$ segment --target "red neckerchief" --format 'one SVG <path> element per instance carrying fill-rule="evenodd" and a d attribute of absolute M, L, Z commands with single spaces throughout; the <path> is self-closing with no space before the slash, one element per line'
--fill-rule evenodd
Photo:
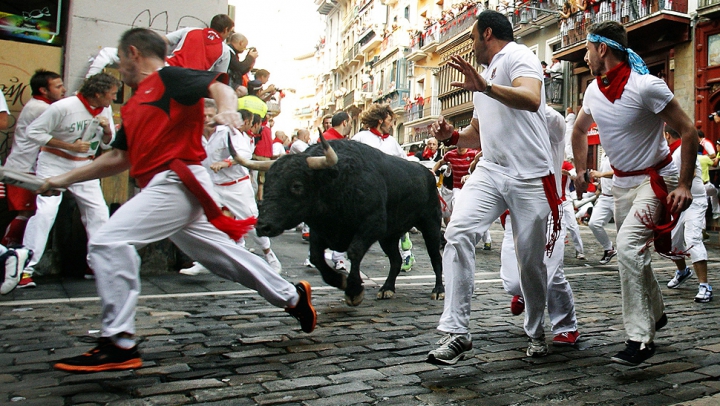
<path fill-rule="evenodd" d="M 104 109 L 104 107 L 100 107 L 96 108 L 91 106 L 87 100 L 82 94 L 78 93 L 77 96 L 78 98 L 82 103 L 90 114 L 94 117 L 95 117 L 101 113 Z"/>
<path fill-rule="evenodd" d="M 622 94 L 630 76 L 631 70 L 630 66 L 627 63 L 623 62 L 609 71 L 602 77 L 598 76 L 596 78 L 599 89 L 611 103 L 620 98 Z"/>
<path fill-rule="evenodd" d="M 376 128 L 370 128 L 369 131 L 374 134 L 381 138 L 383 140 L 384 140 L 389 137 L 389 134 L 383 134 L 379 132 Z"/>
<path fill-rule="evenodd" d="M 434 156 L 436 152 L 434 152 L 429 148 L 426 147 L 423 152 L 422 154 L 422 158 L 425 160 L 431 160 L 433 156 Z"/>
<path fill-rule="evenodd" d="M 669 145 L 671 155 L 673 153 L 674 153 L 681 144 L 681 139 L 678 139 L 678 140 Z"/>
<path fill-rule="evenodd" d="M 273 143 L 278 143 L 283 144 L 283 141 L 281 139 L 277 138 L 276 137 L 273 141 Z"/>
<path fill-rule="evenodd" d="M 54 102 L 52 101 L 46 97 L 41 95 L 33 95 L 33 98 L 47 103 L 47 104 L 51 104 Z"/>

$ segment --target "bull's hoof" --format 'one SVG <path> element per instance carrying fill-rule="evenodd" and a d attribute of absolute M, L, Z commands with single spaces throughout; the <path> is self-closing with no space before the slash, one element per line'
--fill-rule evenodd
<path fill-rule="evenodd" d="M 445 296 L 445 293 L 443 292 L 439 292 L 433 291 L 431 295 L 431 300 L 444 300 Z"/>
<path fill-rule="evenodd" d="M 346 294 L 345 297 L 345 301 L 348 306 L 353 306 L 353 307 L 357 306 L 361 304 L 364 298 L 364 290 L 354 297 L 351 297 Z"/>
<path fill-rule="evenodd" d="M 377 299 L 380 300 L 386 299 L 390 299 L 394 297 L 395 292 L 391 290 L 380 290 L 377 294 Z"/>

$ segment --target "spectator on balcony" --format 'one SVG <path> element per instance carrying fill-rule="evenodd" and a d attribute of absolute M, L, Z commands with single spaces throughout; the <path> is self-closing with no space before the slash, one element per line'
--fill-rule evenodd
<path fill-rule="evenodd" d="M 566 46 L 575 41 L 574 34 L 575 36 L 574 23 L 575 21 L 573 16 L 575 12 L 574 7 L 570 0 L 565 0 L 561 11 L 559 20 L 560 22 L 560 28 L 562 39 L 562 45 Z"/>
<path fill-rule="evenodd" d="M 588 3 L 589 0 L 576 0 L 575 8 L 576 10 L 576 14 L 575 18 L 576 22 L 576 29 L 582 33 L 585 33 L 586 25 L 591 22 L 591 9 Z"/>
<path fill-rule="evenodd" d="M 230 77 L 230 86 L 237 91 L 237 88 L 241 86 L 244 87 L 244 97 L 247 91 L 246 87 L 249 80 L 248 74 L 253 67 L 258 56 L 258 51 L 254 48 L 247 48 L 248 42 L 247 38 L 242 33 L 233 33 L 228 39 L 228 43 L 232 55 L 229 66 L 228 73 Z M 247 50 L 247 53 L 242 61 L 239 60 L 239 56 Z"/>

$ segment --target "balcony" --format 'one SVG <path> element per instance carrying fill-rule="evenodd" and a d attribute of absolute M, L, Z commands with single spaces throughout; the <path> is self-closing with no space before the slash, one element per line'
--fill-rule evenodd
<path fill-rule="evenodd" d="M 366 53 L 376 47 L 382 42 L 382 38 L 376 33 L 376 29 L 372 27 L 367 29 L 359 36 L 360 40 L 358 40 L 359 48 L 359 52 Z"/>
<path fill-rule="evenodd" d="M 328 15 L 337 4 L 337 1 L 333 0 L 315 0 L 315 4 L 319 6 L 317 10 L 318 13 L 322 15 Z"/>
<path fill-rule="evenodd" d="M 720 17 L 720 0 L 698 0 L 697 11 L 698 15 L 703 17 L 716 19 L 714 18 Z"/>
<path fill-rule="evenodd" d="M 408 54 L 406 55 L 406 59 L 415 62 L 419 61 L 423 59 L 428 55 L 421 49 L 424 44 L 424 38 L 422 32 L 412 36 Z"/>
<path fill-rule="evenodd" d="M 519 37 L 526 35 L 557 23 L 560 13 L 555 2 L 532 0 L 517 5 L 518 10 L 507 15 L 513 26 L 514 36 Z"/>
<path fill-rule="evenodd" d="M 405 124 L 405 126 L 410 127 L 426 124 L 429 122 L 435 121 L 439 116 L 441 112 L 441 105 L 437 97 L 430 97 L 420 101 L 415 100 L 405 106 L 407 117 Z"/>
<path fill-rule="evenodd" d="M 550 104 L 555 104 L 559 105 L 563 104 L 563 82 L 562 77 L 557 79 L 545 78 L 545 86 L 546 102 Z"/>
<path fill-rule="evenodd" d="M 477 6 L 472 6 L 451 20 L 446 22 L 439 27 L 439 34 L 438 43 L 442 44 L 446 43 L 460 34 L 464 33 L 471 27 L 472 27 L 476 20 L 476 13 L 479 11 Z"/>
<path fill-rule="evenodd" d="M 582 18 L 579 22 L 574 14 L 571 18 L 575 20 L 572 29 L 566 27 L 561 29 L 561 49 L 554 54 L 555 57 L 572 62 L 581 62 L 585 54 L 585 43 L 588 29 L 592 24 L 610 20 L 621 21 L 626 27 L 628 34 L 629 47 L 641 55 L 646 53 L 668 48 L 676 44 L 690 40 L 690 18 L 687 13 L 688 7 L 688 0 L 657 0 L 640 6 L 633 2 L 628 15 L 623 17 L 620 6 L 613 13 L 612 9 L 601 13 L 595 14 L 590 18 Z"/>
<path fill-rule="evenodd" d="M 345 51 L 343 63 L 355 64 L 359 63 L 363 56 L 359 51 L 360 46 L 357 43 Z"/>

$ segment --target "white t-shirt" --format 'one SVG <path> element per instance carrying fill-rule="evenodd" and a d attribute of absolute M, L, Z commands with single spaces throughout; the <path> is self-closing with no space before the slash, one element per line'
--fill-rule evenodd
<path fill-rule="evenodd" d="M 1 91 L 0 93 L 0 112 L 7 112 L 9 115 L 9 108 L 6 101 L 3 93 Z"/>
<path fill-rule="evenodd" d="M 291 146 L 288 152 L 290 154 L 298 154 L 304 152 L 309 146 L 308 144 L 301 140 L 297 139 Z"/>
<path fill-rule="evenodd" d="M 47 110 L 34 120 L 27 128 L 27 138 L 41 146 L 46 144 L 53 138 L 69 143 L 73 143 L 80 139 L 91 143 L 90 151 L 83 153 L 64 151 L 69 154 L 79 157 L 94 156 L 99 148 L 107 149 L 110 145 L 102 143 L 103 129 L 98 125 L 98 120 L 91 115 L 76 95 L 58 101 L 50 105 Z M 103 109 L 99 116 L 107 117 L 114 139 L 115 131 L 113 121 L 112 110 L 108 107 Z"/>
<path fill-rule="evenodd" d="M 691 193 L 694 198 L 699 198 L 706 199 L 707 197 L 705 188 L 702 180 L 702 176 L 700 164 L 698 160 L 696 159 L 694 175 L 691 186 Z M 672 154 L 673 162 L 678 169 L 677 174 L 679 177 L 679 171 L 682 166 L 681 147 L 678 147 Z"/>
<path fill-rule="evenodd" d="M 589 85 L 585 93 L 583 108 L 586 113 L 591 115 L 597 125 L 601 143 L 614 167 L 622 171 L 642 170 L 656 165 L 670 154 L 669 148 L 663 135 L 664 123 L 657 114 L 662 111 L 674 97 L 664 81 L 652 75 L 641 75 L 633 71 L 630 76 L 620 99 L 612 103 L 600 92 L 596 80 Z M 646 176 L 620 177 L 614 176 L 614 187 L 629 188 L 637 186 L 644 180 Z M 658 173 L 663 176 L 677 176 L 678 170 L 672 162 Z"/>
<path fill-rule="evenodd" d="M 602 194 L 612 196 L 613 178 L 602 177 L 604 178 L 600 178 L 600 185 Z M 612 169 L 608 155 L 604 155 L 601 161 L 600 165 L 599 172 L 608 172 L 612 170 Z"/>
<path fill-rule="evenodd" d="M 285 149 L 283 144 L 275 142 L 272 145 L 272 156 L 278 156 L 285 155 L 286 153 Z"/>
<path fill-rule="evenodd" d="M 378 149 L 387 154 L 405 159 L 406 155 L 402 148 L 393 136 L 389 136 L 384 139 L 374 134 L 368 130 L 359 131 L 355 136 L 351 137 L 353 141 L 357 141 L 372 147 Z"/>
<path fill-rule="evenodd" d="M 473 99 L 474 109 L 473 117 L 479 120 L 483 154 L 483 158 L 478 164 L 486 168 L 500 172 L 518 179 L 530 179 L 545 176 L 553 172 L 552 159 L 545 109 L 545 92 L 541 90 L 541 107 L 535 112 L 510 108 L 482 93 L 475 92 Z M 482 76 L 494 84 L 505 86 L 512 86 L 512 81 L 520 77 L 533 78 L 543 83 L 543 74 L 539 59 L 526 46 L 510 42 L 495 56 L 488 67 L 483 71 Z"/>
<path fill-rule="evenodd" d="M 556 180 L 558 197 L 561 195 L 561 170 L 564 154 L 565 121 L 561 114 L 551 107 L 545 104 L 545 111 L 551 147 L 552 159 L 553 167 Z"/>
<path fill-rule="evenodd" d="M 208 138 L 205 147 L 207 158 L 202 162 L 208 171 L 214 184 L 221 184 L 237 180 L 250 174 L 243 165 L 235 164 L 216 173 L 209 168 L 211 164 L 231 158 L 228 146 L 228 134 L 230 134 L 234 148 L 238 155 L 246 159 L 252 159 L 252 153 L 253 149 L 250 138 L 246 134 L 242 133 L 225 125 L 217 127 L 215 132 Z"/>
<path fill-rule="evenodd" d="M 28 139 L 26 132 L 27 128 L 32 122 L 49 108 L 50 104 L 36 98 L 32 98 L 24 106 L 18 118 L 15 129 L 12 147 L 5 163 L 6 167 L 23 172 L 32 173 L 35 171 L 37 159 L 39 153 L 40 145 Z"/>

